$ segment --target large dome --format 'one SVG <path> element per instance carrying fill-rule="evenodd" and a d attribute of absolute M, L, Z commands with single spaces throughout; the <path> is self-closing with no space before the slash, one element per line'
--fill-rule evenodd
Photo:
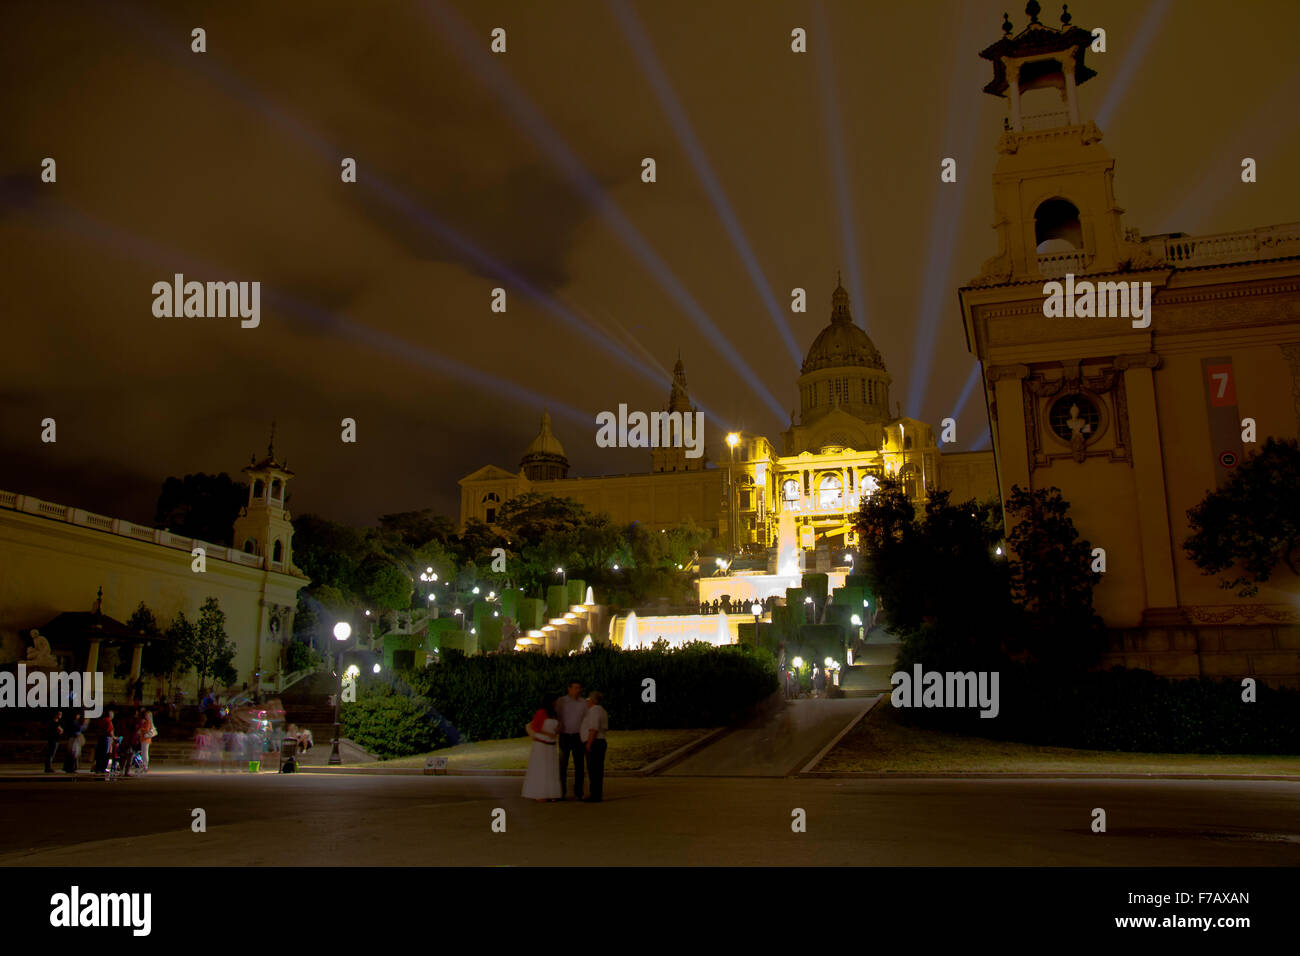
<path fill-rule="evenodd" d="M 843 367 L 865 367 L 885 371 L 886 367 L 880 353 L 865 331 L 853 323 L 849 307 L 849 296 L 841 285 L 837 285 L 832 297 L 832 314 L 831 323 L 819 333 L 809 350 L 801 368 L 801 373 L 806 374 L 823 369 Z"/>

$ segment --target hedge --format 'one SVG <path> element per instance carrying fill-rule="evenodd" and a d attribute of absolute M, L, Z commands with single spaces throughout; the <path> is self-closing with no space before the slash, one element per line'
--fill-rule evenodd
<path fill-rule="evenodd" d="M 410 676 L 414 690 L 428 699 L 460 735 L 472 740 L 519 737 L 542 700 L 561 697 L 570 680 L 582 681 L 584 688 L 602 691 L 611 726 L 618 729 L 689 728 L 726 725 L 739 717 L 752 705 L 772 694 L 779 687 L 771 655 L 755 653 L 751 647 L 695 645 L 678 649 L 625 651 L 600 645 L 575 656 L 528 653 L 467 657 L 446 654 L 441 662 Z M 643 702 L 643 680 L 655 680 L 656 701 Z"/>
<path fill-rule="evenodd" d="M 1033 744 L 1097 750 L 1157 753 L 1300 754 L 1300 691 L 1257 685 L 1255 703 L 1243 702 L 1241 681 L 1208 678 L 1171 680 L 1144 670 L 1116 668 L 1107 671 L 1066 674 L 1032 665 L 1005 662 L 999 665 L 999 717 L 979 718 L 978 709 L 910 708 L 901 711 L 906 722 L 981 736 Z"/>

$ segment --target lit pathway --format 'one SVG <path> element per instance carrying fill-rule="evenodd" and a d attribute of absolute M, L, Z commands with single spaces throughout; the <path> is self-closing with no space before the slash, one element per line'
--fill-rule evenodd
<path fill-rule="evenodd" d="M 848 698 L 844 699 L 803 699 L 788 701 L 783 708 L 770 715 L 738 726 L 715 742 L 665 771 L 664 776 L 784 777 L 797 772 L 842 730 L 873 703 L 874 698 Z"/>

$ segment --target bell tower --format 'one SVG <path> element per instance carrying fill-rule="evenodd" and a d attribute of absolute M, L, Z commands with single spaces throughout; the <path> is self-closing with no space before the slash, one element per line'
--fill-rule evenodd
<path fill-rule="evenodd" d="M 292 573 L 292 542 L 293 528 L 286 505 L 286 485 L 294 474 L 276 460 L 273 450 L 274 428 L 266 457 L 260 461 L 254 460 L 242 470 L 249 478 L 249 500 L 234 523 L 233 538 L 235 547 L 245 552 L 263 557 L 263 568 Z"/>
<path fill-rule="evenodd" d="M 995 228 L 998 234 L 998 255 L 986 262 L 973 285 L 995 285 L 1075 274 L 1125 271 L 1157 265 L 1143 246 L 1123 230 L 1113 188 L 1114 160 L 1101 143 L 1102 133 L 1093 121 L 1081 117 L 1077 88 L 1097 74 L 1084 63 L 1093 38 L 1090 31 L 1072 25 L 1067 3 L 1063 8 L 1058 28 L 1039 21 L 1040 3 L 1032 0 L 1024 7 L 1030 21 L 1018 34 L 1006 14 L 1002 25 L 1003 37 L 979 53 L 993 65 L 993 78 L 982 90 L 1007 100 L 1007 114 L 997 148 L 1000 155 L 994 175 Z"/>
<path fill-rule="evenodd" d="M 706 467 L 708 460 L 706 447 L 701 457 L 689 458 L 683 446 L 653 448 L 651 452 L 652 462 L 651 472 L 699 471 Z M 667 410 L 668 414 L 677 413 L 683 417 L 694 414 L 696 410 L 692 404 L 688 389 L 683 363 L 679 354 L 674 369 Z"/>

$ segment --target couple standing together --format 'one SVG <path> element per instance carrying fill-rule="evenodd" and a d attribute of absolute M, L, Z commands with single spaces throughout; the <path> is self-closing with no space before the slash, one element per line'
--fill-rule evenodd
<path fill-rule="evenodd" d="M 567 787 L 567 771 L 570 753 L 574 763 L 575 798 L 587 802 L 601 802 L 603 795 L 604 762 L 607 747 L 608 715 L 601 704 L 602 694 L 596 690 L 583 700 L 581 682 L 573 681 L 569 685 L 567 694 L 554 701 L 545 700 L 526 729 L 533 740 L 522 795 L 540 801 L 555 801 L 564 799 Z M 590 772 L 591 794 L 584 799 L 584 763 Z"/>

